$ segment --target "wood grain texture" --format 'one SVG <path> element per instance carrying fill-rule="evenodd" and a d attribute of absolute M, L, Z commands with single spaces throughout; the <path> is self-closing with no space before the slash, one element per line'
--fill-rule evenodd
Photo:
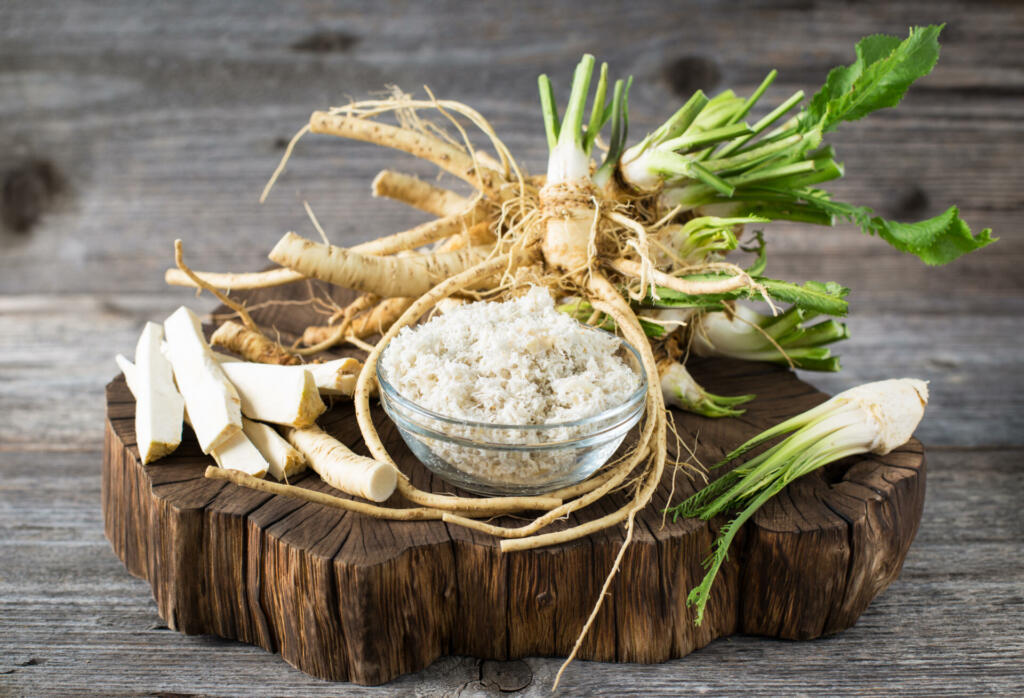
<path fill-rule="evenodd" d="M 425 667 L 449 652 L 500 660 L 569 653 L 625 534 L 614 528 L 579 541 L 543 549 L 501 555 L 494 539 L 436 522 L 390 522 L 333 510 L 202 478 L 206 463 L 192 437 L 174 454 L 143 468 L 135 444 L 131 395 L 121 377 L 108 385 L 103 478 L 105 533 L 131 573 L 150 582 L 160 613 L 170 628 L 189 634 L 211 634 L 279 651 L 287 662 L 319 678 L 375 685 Z M 704 574 L 699 564 L 723 520 L 663 522 L 658 511 L 666 505 L 674 479 L 668 473 L 651 507 L 645 510 L 606 603 L 580 654 L 582 659 L 650 663 L 680 657 L 734 632 L 806 641 L 851 627 L 875 596 L 897 577 L 918 525 L 924 500 L 924 460 L 919 441 L 915 441 L 883 458 L 853 458 L 800 480 L 761 510 L 739 536 L 713 592 L 704 624 L 698 629 L 685 605 L 686 593 Z M 708 362 L 694 370 L 713 391 L 739 379 L 767 397 L 752 405 L 745 419 L 713 423 L 693 415 L 674 414 L 678 432 L 691 444 L 696 431 L 715 430 L 699 443 L 698 457 L 714 458 L 765 426 L 820 402 L 825 397 L 779 369 L 751 364 Z M 419 465 L 378 407 L 374 416 L 399 466 L 420 486 L 440 493 L 452 490 Z M 351 405 L 339 403 L 319 421 L 326 430 L 359 449 Z M 584 522 L 620 507 L 626 500 L 619 494 L 573 516 Z M 340 495 L 311 474 L 294 484 Z M 677 476 L 676 498 L 694 492 L 693 484 Z"/>
<path fill-rule="evenodd" d="M 537 655 L 569 655 L 626 534 L 617 526 L 584 539 L 543 549 L 501 554 L 496 539 L 437 522 L 392 522 L 297 502 L 202 477 L 207 464 L 190 432 L 177 452 L 144 468 L 135 441 L 133 399 L 121 376 L 106 387 L 107 414 L 103 466 L 105 534 L 131 573 L 150 582 L 161 616 L 171 628 L 190 634 L 212 634 L 278 651 L 292 665 L 319 678 L 376 685 L 424 668 L 449 652 L 502 661 Z M 580 659 L 650 663 L 677 658 L 737 632 L 804 641 L 850 628 L 876 596 L 896 578 L 918 527 L 925 494 L 924 453 L 915 440 L 885 457 L 853 457 L 799 479 L 762 508 L 741 531 L 712 591 L 704 623 L 696 628 L 685 596 L 703 577 L 701 564 L 717 531 L 728 519 L 666 521 L 660 512 L 700 486 L 684 473 L 667 471 L 650 505 L 638 515 L 636 531 L 606 601 L 580 651 Z M 699 463 L 711 464 L 756 433 L 827 399 L 787 370 L 773 365 L 721 360 L 691 360 L 690 369 L 699 382 L 718 395 L 751 392 L 760 395 L 739 419 L 714 420 L 672 410 L 675 431 Z M 329 298 L 344 307 L 356 294 L 319 282 L 301 282 L 237 294 L 260 326 L 287 340 L 319 320 L 314 298 Z M 454 489 L 422 467 L 379 406 L 372 415 L 383 442 L 403 472 L 420 488 L 443 493 Z M 350 402 L 343 400 L 318 419 L 320 426 L 357 452 L 366 453 Z M 627 505 L 626 493 L 615 493 L 553 525 L 552 530 L 592 520 Z M 341 495 L 309 472 L 297 484 Z M 687 460 L 690 455 L 673 442 L 669 457 Z M 214 318 L 230 312 L 220 305 Z"/>
<path fill-rule="evenodd" d="M 854 40 L 875 31 L 899 33 L 912 23 L 947 21 L 939 67 L 911 91 L 899 109 L 844 126 L 835 139 L 849 175 L 834 188 L 838 196 L 897 218 L 927 217 L 955 201 L 974 228 L 992 226 L 1001 243 L 944 268 L 928 269 L 845 226 L 829 230 L 774 225 L 769 232 L 772 276 L 835 279 L 851 287 L 851 339 L 839 346 L 844 372 L 800 376 L 826 393 L 887 376 L 912 375 L 930 379 L 933 399 L 918 434 L 929 446 L 929 490 L 920 529 L 898 580 L 876 598 L 855 627 L 826 640 L 796 643 L 735 635 L 679 660 L 653 665 L 576 663 L 562 682 L 568 695 L 790 694 L 1023 695 L 1024 479 L 1024 356 L 1018 347 L 1024 304 L 1021 231 L 1024 142 L 1019 137 L 1024 81 L 1024 19 L 1017 2 L 991 1 L 676 3 L 567 3 L 547 11 L 538 2 L 512 5 L 392 2 L 373 6 L 301 1 L 285 9 L 248 3 L 0 3 L 0 180 L 21 182 L 37 215 L 27 232 L 0 231 L 0 437 L 0 695 L 372 695 L 496 695 L 507 685 L 519 695 L 546 695 L 560 661 L 535 657 L 505 665 L 453 657 L 374 689 L 317 681 L 250 645 L 169 632 L 158 616 L 149 585 L 128 575 L 103 536 L 99 475 L 105 383 L 114 369 L 110 355 L 131 350 L 144 321 L 163 318 L 182 302 L 207 311 L 214 303 L 161 285 L 174 237 L 184 237 L 190 262 L 211 268 L 251 270 L 266 264 L 263 253 L 289 228 L 313 236 L 300 203 L 309 199 L 333 240 L 346 245 L 422 221 L 418 213 L 368 197 L 369 181 L 380 168 L 410 169 L 411 159 L 367 147 L 324 141 L 305 144 L 267 205 L 254 202 L 286 139 L 313 108 L 376 90 L 389 81 L 413 91 L 424 83 L 480 108 L 531 170 L 544 162 L 532 76 L 543 69 L 559 76 L 587 49 L 634 73 L 635 129 L 647 130 L 677 103 L 664 66 L 689 55 L 715 63 L 723 86 L 751 90 L 770 66 L 781 72 L 767 99 L 818 86 L 831 65 L 851 60 Z M 34 161 L 52 162 L 60 176 L 55 192 Z M 502 685 L 493 680 L 504 673 L 519 679 Z"/>

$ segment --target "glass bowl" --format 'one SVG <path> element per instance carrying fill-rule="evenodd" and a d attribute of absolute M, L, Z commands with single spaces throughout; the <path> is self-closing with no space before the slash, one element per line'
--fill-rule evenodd
<path fill-rule="evenodd" d="M 397 393 L 384 368 L 387 346 L 377 362 L 377 376 L 382 406 L 415 456 L 430 470 L 451 484 L 471 492 L 488 495 L 526 495 L 541 494 L 583 481 L 608 461 L 618 448 L 631 428 L 639 421 L 645 409 L 648 383 L 637 349 L 620 339 L 619 355 L 641 376 L 641 384 L 623 403 L 587 418 L 567 422 L 537 425 L 505 425 L 471 421 L 445 416 L 422 407 Z"/>

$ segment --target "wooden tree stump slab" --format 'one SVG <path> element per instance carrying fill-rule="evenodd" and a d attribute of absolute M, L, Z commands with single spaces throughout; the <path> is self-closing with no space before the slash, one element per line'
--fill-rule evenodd
<path fill-rule="evenodd" d="M 201 453 L 189 429 L 177 452 L 147 467 L 140 464 L 134 433 L 134 401 L 121 376 L 107 386 L 107 414 L 102 486 L 106 536 L 130 572 L 150 582 L 161 616 L 171 628 L 190 634 L 213 634 L 274 650 L 292 665 L 319 678 L 377 684 L 425 667 L 444 654 L 496 659 L 569 654 L 624 537 L 621 526 L 555 547 L 503 554 L 492 537 L 440 522 L 388 522 L 205 479 L 202 472 L 213 461 Z M 685 472 L 667 473 L 651 505 L 644 509 L 618 576 L 578 656 L 589 660 L 652 663 L 681 657 L 719 637 L 742 633 L 807 640 L 851 627 L 873 598 L 896 578 L 919 523 L 925 494 L 925 463 L 922 445 L 915 439 L 886 457 L 852 457 L 800 479 L 763 507 L 741 531 L 716 582 L 702 626 L 696 628 L 684 598 L 703 576 L 701 563 L 722 520 L 662 520 L 661 509 L 695 491 Z M 718 360 L 691 363 L 693 376 L 715 394 L 757 393 L 743 417 L 716 421 L 674 411 L 676 430 L 699 460 L 708 465 L 753 434 L 828 398 L 783 369 L 765 364 Z M 457 491 L 419 465 L 379 407 L 374 412 L 382 440 L 417 487 L 437 492 Z M 319 419 L 322 428 L 365 455 L 351 405 L 342 401 Z M 260 308 L 256 321 L 293 334 L 314 319 L 310 308 L 280 305 Z M 602 516 L 624 504 L 622 495 L 610 496 L 555 526 L 567 526 Z M 309 288 L 299 284 L 249 295 L 251 301 L 302 296 Z M 338 494 L 309 472 L 293 484 Z"/>

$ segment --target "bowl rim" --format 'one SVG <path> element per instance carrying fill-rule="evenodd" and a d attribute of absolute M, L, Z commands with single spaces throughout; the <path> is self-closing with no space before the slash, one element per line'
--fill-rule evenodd
<path fill-rule="evenodd" d="M 609 419 L 623 413 L 628 413 L 637 403 L 645 398 L 649 387 L 649 381 L 640 353 L 630 342 L 610 332 L 578 323 L 584 329 L 609 335 L 618 340 L 635 358 L 641 379 L 639 387 L 622 402 L 588 417 L 569 421 L 540 424 L 506 424 L 474 421 L 441 414 L 428 409 L 401 395 L 387 379 L 386 372 L 382 366 L 384 358 L 391 345 L 390 341 L 379 354 L 375 367 L 376 378 L 383 398 L 392 400 L 401 406 L 429 419 L 464 427 L 472 427 L 496 430 L 538 431 L 570 427 L 577 427 Z"/>

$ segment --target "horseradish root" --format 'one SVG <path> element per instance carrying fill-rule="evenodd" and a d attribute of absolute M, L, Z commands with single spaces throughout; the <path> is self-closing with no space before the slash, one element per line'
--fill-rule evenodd
<path fill-rule="evenodd" d="M 175 381 L 182 395 L 201 449 L 206 453 L 241 431 L 241 419 L 240 400 L 236 390 L 226 377 L 202 333 L 199 320 L 191 310 L 183 306 L 168 317 L 164 324 L 168 357 L 173 368 Z"/>
<path fill-rule="evenodd" d="M 262 477 L 267 471 L 267 458 L 264 452 L 258 450 L 254 451 L 253 446 L 242 432 L 238 432 L 210 450 L 210 454 L 220 467 L 235 469 L 256 477 Z M 124 374 L 126 383 L 129 389 L 138 402 L 137 373 L 135 365 L 122 355 L 118 354 L 114 358 Z M 186 424 L 192 425 L 187 413 L 184 409 L 181 417 Z M 177 429 L 181 431 L 181 420 Z M 247 420 L 243 419 L 243 427 Z"/>
<path fill-rule="evenodd" d="M 407 175 L 384 170 L 374 182 L 374 194 L 402 201 L 439 217 L 415 228 L 346 249 L 285 235 L 270 254 L 283 268 L 251 275 L 184 274 L 216 288 L 258 287 L 300 279 L 317 279 L 374 296 L 376 305 L 338 311 L 323 327 L 305 328 L 303 356 L 348 340 L 368 352 L 357 376 L 336 389 L 352 393 L 356 419 L 372 461 L 398 470 L 376 430 L 370 408 L 379 357 L 402 329 L 429 315 L 444 299 L 506 301 L 522 296 L 532 284 L 573 300 L 557 306 L 578 321 L 620 334 L 637 349 L 650 384 L 641 434 L 633 449 L 592 480 L 545 496 L 476 498 L 423 492 L 398 472 L 394 488 L 418 509 L 390 509 L 295 494 L 377 517 L 443 519 L 505 538 L 501 550 L 520 550 L 567 541 L 613 526 L 624 526 L 624 541 L 595 606 L 595 615 L 632 537 L 637 513 L 648 505 L 664 474 L 667 455 L 666 403 L 707 417 L 728 418 L 751 396 L 721 397 L 696 384 L 685 365 L 690 353 L 773 362 L 813 370 L 838 370 L 826 344 L 846 338 L 847 328 L 837 320 L 848 312 L 847 289 L 833 282 L 793 282 L 765 277 L 767 253 L 761 226 L 780 219 L 827 226 L 844 219 L 929 264 L 942 264 L 994 242 L 989 229 L 973 235 L 955 207 L 918 224 L 886 221 L 865 207 L 839 202 L 820 186 L 844 175 L 826 136 L 842 124 L 896 104 L 914 80 L 930 71 L 938 55 L 938 27 L 914 27 L 906 39 L 872 36 L 857 46 L 857 63 L 830 72 L 824 87 L 805 104 L 803 92 L 787 96 L 756 121 L 749 117 L 776 77 L 773 70 L 749 97 L 727 90 L 711 97 L 699 91 L 638 143 L 629 143 L 628 95 L 632 79 L 609 81 L 607 68 L 586 55 L 577 66 L 565 109 L 560 116 L 551 80 L 539 78 L 542 119 L 549 151 L 546 175 L 526 175 L 488 122 L 471 108 L 457 102 L 404 96 L 355 102 L 313 114 L 288 147 L 263 196 L 280 175 L 296 141 L 306 133 L 328 134 L 397 149 L 429 162 L 469 184 L 476 191 L 463 197 Z M 764 501 L 821 456 L 842 452 L 825 446 L 809 461 L 792 449 L 833 438 L 818 422 L 801 425 L 764 465 L 762 485 L 734 484 L 742 506 Z M 551 531 L 552 522 L 615 491 L 629 494 L 622 506 L 582 525 Z M 538 514 L 516 527 L 476 520 L 480 517 L 531 510 Z M 888 406 L 877 413 L 893 420 L 894 435 L 881 435 L 871 448 L 887 448 L 904 433 L 902 420 Z M 233 482 L 289 494 L 293 489 L 231 474 Z M 475 149 L 464 122 L 480 129 L 494 158 Z M 451 126 L 451 133 L 422 119 L 425 110 L 433 110 Z M 851 399 L 827 424 L 834 426 L 858 409 Z M 914 418 L 913 401 L 906 399 L 894 409 Z M 737 251 L 752 253 L 745 267 L 730 261 Z M 383 335 L 373 347 L 359 339 L 377 331 Z M 762 313 L 743 304 L 764 303 Z"/>
<path fill-rule="evenodd" d="M 252 362 L 267 364 L 292 365 L 301 364 L 300 360 L 278 344 L 257 332 L 253 331 L 234 321 L 227 321 L 220 325 L 210 338 L 210 343 L 214 346 L 219 346 L 235 353 Z"/>
<path fill-rule="evenodd" d="M 424 254 L 396 257 L 365 255 L 338 247 L 310 241 L 288 232 L 277 244 L 269 255 L 271 260 L 300 272 L 309 277 L 384 297 L 408 296 L 415 297 L 424 294 L 440 281 L 460 272 L 486 257 L 490 249 L 477 247 L 446 253 Z"/>
<path fill-rule="evenodd" d="M 286 481 L 307 469 L 307 461 L 304 455 L 292 446 L 272 427 L 243 417 L 243 432 L 267 461 L 267 472 L 278 480 Z"/>
<path fill-rule="evenodd" d="M 287 429 L 286 435 L 289 442 L 306 457 L 310 467 L 328 484 L 345 493 L 378 502 L 386 501 L 395 490 L 397 479 L 397 469 L 391 464 L 381 462 L 355 454 L 343 444 L 315 426 L 298 429 Z"/>
<path fill-rule="evenodd" d="M 282 366 L 244 362 L 224 362 L 221 366 L 224 373 L 235 387 L 241 400 L 241 412 L 251 419 L 296 427 L 304 427 L 312 425 L 317 417 L 327 409 L 321 398 L 312 374 L 302 367 Z"/>
<path fill-rule="evenodd" d="M 210 454 L 220 468 L 242 472 L 256 478 L 262 478 L 269 470 L 269 461 L 250 439 L 244 431 L 239 431 L 211 450 Z"/>
<path fill-rule="evenodd" d="M 175 385 L 171 365 L 162 352 L 163 328 L 158 324 L 147 322 L 137 344 L 135 356 L 135 373 L 132 390 L 136 398 L 135 430 L 137 443 L 142 463 L 147 464 L 174 451 L 181 442 L 184 407 L 184 400 Z"/>
<path fill-rule="evenodd" d="M 439 217 L 459 214 L 468 210 L 472 204 L 470 200 L 449 190 L 441 188 L 410 175 L 389 170 L 382 170 L 372 182 L 372 196 L 390 198 Z"/>
<path fill-rule="evenodd" d="M 778 436 L 789 434 L 784 440 L 725 474 L 670 510 L 675 516 L 698 517 L 705 519 L 736 509 L 741 509 L 740 513 L 722 528 L 705 563 L 706 574 L 702 582 L 688 594 L 687 603 L 696 607 L 695 624 L 701 624 L 712 585 L 739 528 L 767 501 L 792 481 L 828 464 L 849 456 L 866 453 L 885 455 L 909 441 L 923 416 L 928 399 L 927 382 L 917 379 L 903 378 L 864 384 L 840 393 L 818 406 L 766 430 L 729 453 L 715 468 L 723 466 L 741 455 Z"/>

